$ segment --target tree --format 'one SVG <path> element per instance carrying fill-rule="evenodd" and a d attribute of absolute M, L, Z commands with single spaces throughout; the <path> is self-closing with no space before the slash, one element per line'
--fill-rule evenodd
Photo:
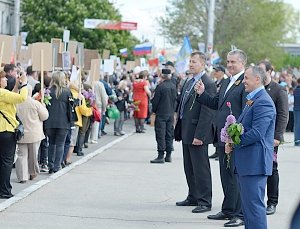
<path fill-rule="evenodd" d="M 100 30 L 84 29 L 84 19 L 89 18 L 115 20 L 121 21 L 121 15 L 108 0 L 45 0 L 41 1 L 31 0 L 23 0 L 21 5 L 22 17 L 24 24 L 22 31 L 28 31 L 27 43 L 31 43 L 41 41 L 49 41 L 53 38 L 58 38 L 62 37 L 64 29 L 70 29 L 70 39 L 84 42 L 85 48 L 92 49 L 97 49 L 101 51 L 104 49 L 109 49 L 113 53 L 117 54 L 119 49 L 127 47 L 132 47 L 139 41 L 127 31 Z"/>
<path fill-rule="evenodd" d="M 197 46 L 198 42 L 205 40 L 206 35 L 207 13 L 207 8 L 205 0 L 170 0 L 169 3 L 170 5 L 166 7 L 166 16 L 158 18 L 158 22 L 160 26 L 160 33 L 167 39 L 169 43 L 174 44 L 181 44 L 184 36 L 188 34 L 193 47 Z"/>
<path fill-rule="evenodd" d="M 226 59 L 226 54 L 230 49 L 232 44 L 243 50 L 248 54 L 249 63 L 254 63 L 262 59 L 268 58 L 276 65 L 281 65 L 283 62 L 283 52 L 281 48 L 277 47 L 277 44 L 287 42 L 286 35 L 288 31 L 295 32 L 295 27 L 293 22 L 295 19 L 295 14 L 292 9 L 281 1 L 265 0 L 216 0 L 215 20 L 214 49 L 219 51 L 224 59 Z M 165 18 L 158 18 L 162 34 L 173 44 L 182 42 L 183 34 L 189 34 L 193 47 L 198 47 L 197 42 L 206 42 L 207 18 L 207 3 L 203 0 L 198 1 L 194 0 L 180 0 L 182 1 L 171 0 Z"/>

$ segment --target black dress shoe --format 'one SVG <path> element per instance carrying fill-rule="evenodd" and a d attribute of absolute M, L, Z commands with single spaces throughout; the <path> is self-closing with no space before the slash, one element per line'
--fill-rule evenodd
<path fill-rule="evenodd" d="M 172 160 L 171 156 L 166 156 L 164 160 L 166 161 L 164 162 L 172 162 Z"/>
<path fill-rule="evenodd" d="M 198 205 L 197 202 L 191 201 L 187 199 L 183 200 L 185 201 L 176 202 L 176 206 L 197 206 Z"/>
<path fill-rule="evenodd" d="M 268 205 L 266 209 L 266 214 L 269 215 L 273 215 L 276 211 L 276 206 L 274 205 Z"/>
<path fill-rule="evenodd" d="M 197 206 L 195 209 L 192 210 L 193 213 L 202 213 L 206 212 L 211 211 L 211 207 L 206 206 L 202 205 Z"/>
<path fill-rule="evenodd" d="M 8 199 L 14 196 L 15 195 L 10 194 L 8 195 L 0 195 L 0 199 Z"/>
<path fill-rule="evenodd" d="M 77 156 L 84 156 L 84 153 L 83 152 L 79 152 L 78 151 Z"/>
<path fill-rule="evenodd" d="M 158 157 L 150 161 L 150 163 L 164 163 L 165 161 L 163 157 L 161 158 L 162 157 Z"/>
<path fill-rule="evenodd" d="M 230 220 L 232 217 L 223 213 L 224 212 L 220 212 L 214 215 L 208 215 L 207 217 L 208 219 L 217 220 Z"/>
<path fill-rule="evenodd" d="M 236 227 L 244 225 L 244 221 L 241 219 L 237 217 L 233 217 L 230 221 L 224 224 L 224 227 Z"/>

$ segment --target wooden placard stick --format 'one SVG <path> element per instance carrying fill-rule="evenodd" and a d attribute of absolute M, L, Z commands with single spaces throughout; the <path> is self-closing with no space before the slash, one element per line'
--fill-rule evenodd
<path fill-rule="evenodd" d="M 41 69 L 41 102 L 44 103 L 44 51 L 42 48 L 41 53 L 41 67 L 40 65 Z"/>
<path fill-rule="evenodd" d="M 78 94 L 81 95 L 81 91 L 82 81 L 81 73 L 82 69 L 80 65 L 79 69 L 79 73 L 78 80 L 79 78 L 78 83 Z M 80 101 L 79 99 L 79 105 L 83 104 L 82 103 L 81 99 Z"/>

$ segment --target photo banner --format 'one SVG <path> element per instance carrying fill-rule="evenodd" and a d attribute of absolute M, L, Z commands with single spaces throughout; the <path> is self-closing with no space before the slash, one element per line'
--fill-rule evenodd
<path fill-rule="evenodd" d="M 137 30 L 137 23 L 135 22 L 122 22 L 110 20 L 94 19 L 85 19 L 84 22 L 84 28 L 92 29 L 96 29 L 115 30 Z"/>

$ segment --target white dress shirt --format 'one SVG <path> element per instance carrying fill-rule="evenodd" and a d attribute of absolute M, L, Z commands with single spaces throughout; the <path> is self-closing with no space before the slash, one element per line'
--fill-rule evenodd
<path fill-rule="evenodd" d="M 227 92 L 232 86 L 241 75 L 244 74 L 245 71 L 244 70 L 240 72 L 235 75 L 231 76 L 230 78 L 230 82 L 228 86 L 227 87 L 226 92 L 225 90 L 224 96 L 225 96 Z"/>

